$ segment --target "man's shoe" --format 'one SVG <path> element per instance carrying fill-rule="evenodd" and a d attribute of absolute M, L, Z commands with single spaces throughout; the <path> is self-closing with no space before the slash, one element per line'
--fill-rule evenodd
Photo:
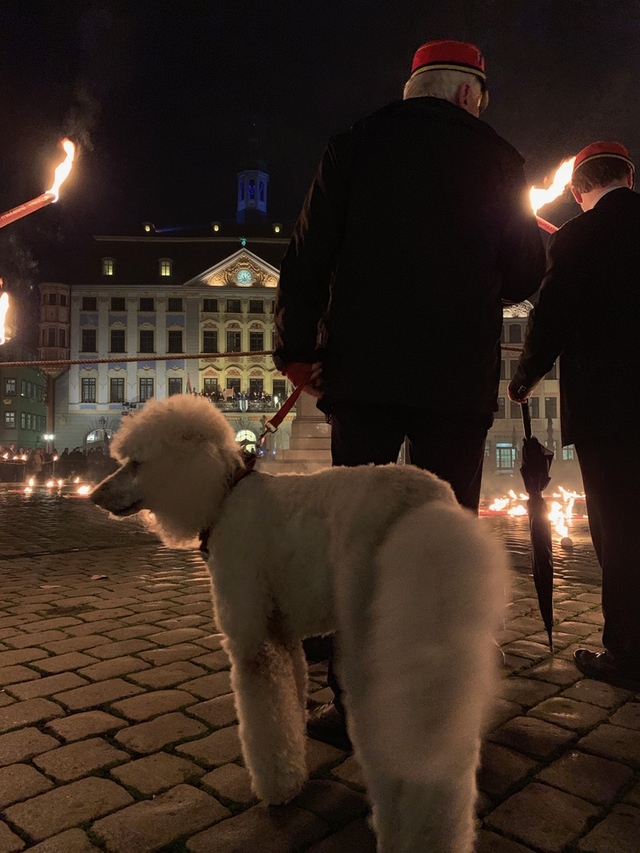
<path fill-rule="evenodd" d="M 640 672 L 620 665 L 609 651 L 597 653 L 584 649 L 579 649 L 574 652 L 574 660 L 579 670 L 589 678 L 605 682 L 615 686 L 634 691 L 640 691 Z"/>
<path fill-rule="evenodd" d="M 327 703 L 309 711 L 307 722 L 307 734 L 312 738 L 331 745 L 341 750 L 348 752 L 352 752 L 352 747 L 347 730 L 344 714 L 332 703 Z"/>

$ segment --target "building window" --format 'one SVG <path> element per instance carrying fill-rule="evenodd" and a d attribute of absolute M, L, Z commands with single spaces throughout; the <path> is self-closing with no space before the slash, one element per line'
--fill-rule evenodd
<path fill-rule="evenodd" d="M 537 397 L 531 397 L 529 400 L 531 418 L 536 419 L 540 417 L 540 399 Z"/>
<path fill-rule="evenodd" d="M 498 409 L 495 415 L 495 419 L 505 419 L 505 397 L 498 397 Z"/>
<path fill-rule="evenodd" d="M 183 334 L 182 330 L 170 330 L 168 333 L 168 340 L 167 353 L 183 353 Z"/>
<path fill-rule="evenodd" d="M 510 419 L 520 419 L 522 415 L 522 408 L 520 404 L 512 401 L 510 401 Z"/>
<path fill-rule="evenodd" d="M 139 353 L 155 353 L 155 334 L 154 330 L 139 330 Z"/>
<path fill-rule="evenodd" d="M 146 312 L 153 312 L 155 309 L 155 305 L 154 298 L 149 297 L 143 298 L 142 296 L 139 300 L 139 310 Z"/>
<path fill-rule="evenodd" d="M 112 297 L 110 303 L 110 307 L 112 311 L 122 311 L 126 310 L 126 302 L 125 297 Z"/>
<path fill-rule="evenodd" d="M 81 380 L 81 402 L 86 403 L 96 403 L 96 379 L 83 377 Z"/>
<path fill-rule="evenodd" d="M 545 397 L 545 417 L 554 419 L 557 418 L 557 397 L 553 396 L 554 397 Z"/>
<path fill-rule="evenodd" d="M 4 396 L 16 396 L 16 378 L 5 378 L 4 387 Z"/>
<path fill-rule="evenodd" d="M 59 332 L 59 346 L 63 348 L 66 348 L 66 330 L 64 329 L 60 329 Z"/>
<path fill-rule="evenodd" d="M 49 293 L 51 294 L 48 294 L 48 304 L 51 305 L 56 305 L 57 303 L 57 294 L 53 293 Z"/>
<path fill-rule="evenodd" d="M 126 343 L 125 339 L 126 333 L 126 329 L 110 329 L 110 352 L 115 353 L 122 353 L 126 352 Z"/>
<path fill-rule="evenodd" d="M 575 460 L 575 449 L 574 445 L 569 445 L 562 448 L 562 457 L 563 461 L 571 461 Z"/>
<path fill-rule="evenodd" d="M 249 313 L 256 314 L 264 314 L 264 300 L 249 300 Z"/>
<path fill-rule="evenodd" d="M 522 327 L 520 323 L 513 323 L 509 325 L 509 343 L 522 343 Z"/>
<path fill-rule="evenodd" d="M 204 330 L 202 338 L 202 353 L 214 353 L 218 352 L 218 335 L 217 331 L 211 330 Z"/>
<path fill-rule="evenodd" d="M 60 294 L 60 297 L 59 302 L 60 306 L 66 306 L 67 304 L 67 298 L 66 294 Z"/>
<path fill-rule="evenodd" d="M 125 398 L 124 394 L 125 390 L 124 385 L 124 377 L 118 377 L 114 378 L 110 378 L 110 403 L 120 403 L 124 402 Z"/>
<path fill-rule="evenodd" d="M 496 443 L 496 467 L 499 469 L 510 469 L 514 468 L 515 464 L 516 449 L 512 444 L 502 443 Z"/>
<path fill-rule="evenodd" d="M 52 347 L 56 346 L 56 328 L 49 328 L 47 331 L 47 346 Z"/>
<path fill-rule="evenodd" d="M 286 394 L 286 379 L 274 379 L 272 387 L 273 393 L 274 403 L 279 403 L 283 401 L 287 395 Z"/>
<path fill-rule="evenodd" d="M 504 359 L 501 359 L 500 366 L 500 380 L 502 380 L 506 379 L 506 363 Z"/>
<path fill-rule="evenodd" d="M 25 428 L 26 430 L 26 413 L 21 411 L 20 416 L 20 428 L 24 430 Z"/>
<path fill-rule="evenodd" d="M 218 299 L 206 299 L 206 297 L 203 301 L 203 312 L 208 313 L 218 313 Z"/>
<path fill-rule="evenodd" d="M 179 394 L 182 394 L 183 382 L 182 377 L 168 377 L 168 395 L 171 396 Z"/>
<path fill-rule="evenodd" d="M 518 365 L 518 360 L 511 359 L 509 362 L 509 371 L 508 378 L 510 379 L 514 378 Z"/>
<path fill-rule="evenodd" d="M 81 352 L 97 352 L 97 329 L 81 329 Z"/>
<path fill-rule="evenodd" d="M 547 379 L 557 379 L 557 367 L 555 362 L 552 367 L 549 371 L 545 376 L 544 378 Z"/>
<path fill-rule="evenodd" d="M 249 339 L 249 350 L 252 352 L 258 352 L 264 350 L 264 336 L 263 332 L 250 332 Z"/>
<path fill-rule="evenodd" d="M 205 377 L 203 384 L 203 391 L 205 395 L 213 397 L 217 397 L 218 389 L 218 377 Z"/>
<path fill-rule="evenodd" d="M 26 397 L 27 395 L 27 385 L 26 380 L 21 380 L 21 397 Z"/>
<path fill-rule="evenodd" d="M 227 299 L 227 305 L 226 309 L 227 313 L 241 313 L 241 299 Z"/>
<path fill-rule="evenodd" d="M 16 415 L 15 411 L 10 411 L 8 410 L 4 412 L 4 427 L 8 429 L 14 429 L 16 425 Z"/>
<path fill-rule="evenodd" d="M 81 310 L 86 311 L 97 311 L 97 297 L 82 297 Z"/>
<path fill-rule="evenodd" d="M 227 378 L 226 382 L 226 386 L 227 390 L 232 390 L 236 394 L 240 394 L 240 378 L 232 377 L 231 378 Z"/>
<path fill-rule="evenodd" d="M 241 352 L 241 333 L 238 331 L 227 331 L 226 340 L 227 338 L 227 344 L 226 351 L 233 353 L 237 352 Z"/>
<path fill-rule="evenodd" d="M 183 302 L 182 298 L 175 298 L 171 297 L 173 298 L 168 298 L 168 311 L 173 312 L 183 312 Z"/>
<path fill-rule="evenodd" d="M 154 396 L 154 378 L 140 378 L 139 383 L 139 398 L 140 402 L 144 402 L 150 399 Z"/>
<path fill-rule="evenodd" d="M 264 389 L 264 380 L 261 378 L 249 378 L 249 393 L 252 398 L 259 398 L 262 396 Z"/>
<path fill-rule="evenodd" d="M 160 276 L 164 277 L 168 277 L 172 275 L 172 261 L 169 259 L 161 259 L 159 262 L 159 268 Z M 177 308 L 172 310 L 178 310 Z"/>
<path fill-rule="evenodd" d="M 115 263 L 113 258 L 102 258 L 102 276 L 113 276 L 114 274 Z"/>

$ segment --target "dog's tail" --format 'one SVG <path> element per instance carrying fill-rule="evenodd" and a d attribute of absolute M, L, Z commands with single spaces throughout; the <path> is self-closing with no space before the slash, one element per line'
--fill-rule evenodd
<path fill-rule="evenodd" d="M 406 513 L 390 530 L 378 552 L 373 577 L 359 580 L 372 585 L 368 599 L 370 611 L 352 606 L 362 595 L 362 588 L 350 590 L 352 605 L 344 607 L 341 621 L 346 627 L 343 638 L 345 677 L 352 690 L 351 703 L 354 711 L 355 740 L 371 753 L 366 760 L 393 777 L 419 783 L 446 778 L 454 766 L 467 764 L 477 753 L 479 738 L 495 683 L 497 653 L 494 641 L 505 603 L 507 580 L 507 563 L 505 550 L 486 533 L 473 515 L 453 504 L 433 502 Z M 362 648 L 354 657 L 349 652 L 349 646 Z"/>

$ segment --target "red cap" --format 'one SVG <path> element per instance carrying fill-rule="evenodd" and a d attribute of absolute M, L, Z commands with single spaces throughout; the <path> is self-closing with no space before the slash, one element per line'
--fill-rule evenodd
<path fill-rule="evenodd" d="M 416 52 L 413 58 L 411 76 L 429 70 L 454 70 L 472 73 L 479 78 L 484 85 L 486 80 L 485 61 L 481 52 L 474 44 L 451 40 L 438 40 L 424 43 Z"/>
<path fill-rule="evenodd" d="M 577 169 L 586 163 L 601 157 L 607 157 L 619 159 L 625 161 L 634 172 L 635 167 L 625 146 L 615 141 L 605 142 L 600 141 L 592 143 L 581 150 L 576 156 L 573 168 L 574 175 Z"/>

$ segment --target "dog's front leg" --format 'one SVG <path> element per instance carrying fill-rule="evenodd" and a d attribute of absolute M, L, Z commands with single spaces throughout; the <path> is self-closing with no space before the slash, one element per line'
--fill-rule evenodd
<path fill-rule="evenodd" d="M 301 669 L 302 651 L 300 643 L 287 646 L 270 640 L 263 643 L 250 654 L 244 649 L 235 648 L 232 642 L 228 643 L 227 650 L 231 659 L 231 676 L 239 722 L 239 731 L 245 762 L 250 773 L 254 791 L 262 800 L 273 805 L 286 803 L 295 797 L 301 790 L 308 777 L 305 758 L 305 713 L 306 689 L 302 682 Z"/>

